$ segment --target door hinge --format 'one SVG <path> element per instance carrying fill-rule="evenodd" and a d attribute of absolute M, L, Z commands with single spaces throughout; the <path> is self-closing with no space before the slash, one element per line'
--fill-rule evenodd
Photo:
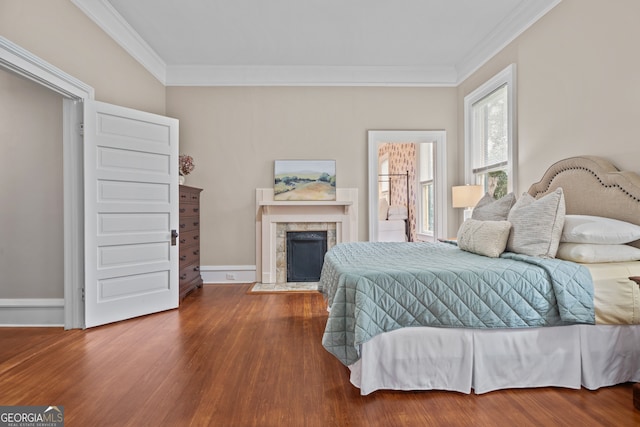
<path fill-rule="evenodd" d="M 84 134 L 84 123 L 81 123 L 79 126 L 79 132 L 82 137 Z"/>
<path fill-rule="evenodd" d="M 83 287 L 81 290 L 81 299 L 84 303 L 85 299 L 85 290 Z"/>

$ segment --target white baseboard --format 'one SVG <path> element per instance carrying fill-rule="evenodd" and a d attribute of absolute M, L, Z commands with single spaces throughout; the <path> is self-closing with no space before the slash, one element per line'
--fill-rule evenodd
<path fill-rule="evenodd" d="M 256 281 L 256 265 L 250 265 L 218 266 L 206 266 L 202 265 L 200 269 L 204 284 L 252 283 Z"/>
<path fill-rule="evenodd" d="M 64 327 L 64 298 L 41 298 L 23 299 L 0 299 L 0 327 Z"/>

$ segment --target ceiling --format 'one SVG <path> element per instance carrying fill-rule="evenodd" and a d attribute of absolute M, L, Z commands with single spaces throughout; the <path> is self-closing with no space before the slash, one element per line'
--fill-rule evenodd
<path fill-rule="evenodd" d="M 455 86 L 562 0 L 223 0 L 71 0 L 86 14 L 165 85 L 330 85 L 405 86 Z"/>

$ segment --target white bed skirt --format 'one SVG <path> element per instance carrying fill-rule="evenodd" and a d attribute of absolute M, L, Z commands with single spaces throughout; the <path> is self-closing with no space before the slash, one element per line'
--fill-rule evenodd
<path fill-rule="evenodd" d="M 576 389 L 583 387 L 593 389 L 631 381 L 640 381 L 640 325 L 573 325 L 564 327 L 488 330 L 421 327 L 405 328 L 376 336 L 361 346 L 361 359 L 349 367 L 351 371 L 350 381 L 366 395 L 380 389 L 397 390 L 445 390 L 479 394 L 501 389 L 555 386 Z"/>

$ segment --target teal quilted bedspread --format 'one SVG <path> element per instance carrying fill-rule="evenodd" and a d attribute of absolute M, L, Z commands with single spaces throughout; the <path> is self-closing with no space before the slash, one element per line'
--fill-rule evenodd
<path fill-rule="evenodd" d="M 324 347 L 347 366 L 359 360 L 359 345 L 381 333 L 409 326 L 429 326 L 459 328 L 522 328 L 555 326 L 580 323 L 594 324 L 593 284 L 589 271 L 579 264 L 555 259 L 545 259 L 505 252 L 500 258 L 489 258 L 460 250 L 456 245 L 447 243 L 431 243 L 358 242 L 337 244 L 326 255 L 319 286 L 331 308 L 322 341 Z"/>

